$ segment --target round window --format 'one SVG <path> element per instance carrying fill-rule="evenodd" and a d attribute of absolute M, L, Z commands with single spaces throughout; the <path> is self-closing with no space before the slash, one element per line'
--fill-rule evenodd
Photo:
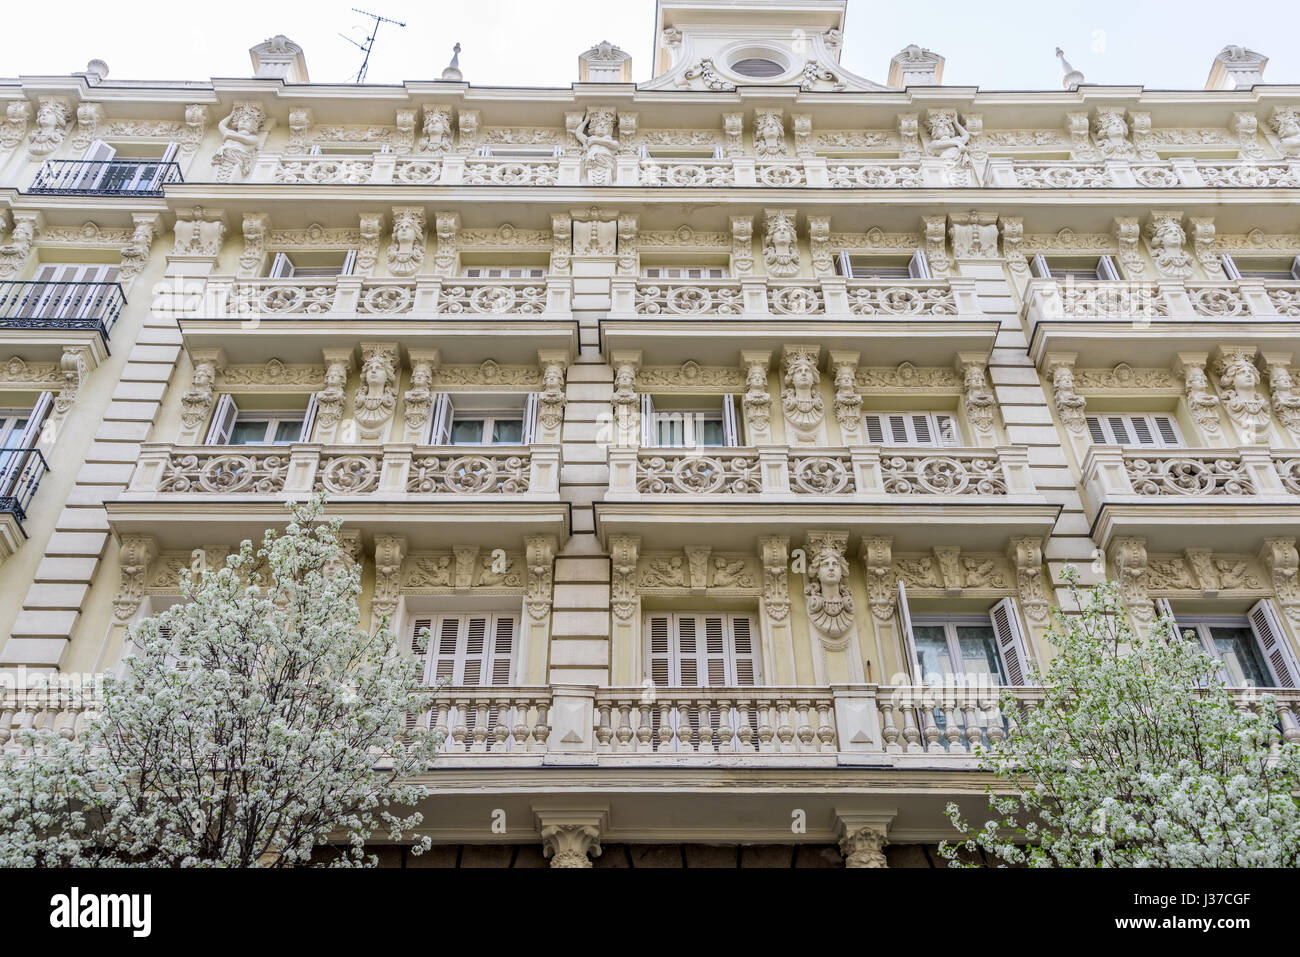
<path fill-rule="evenodd" d="M 747 57 L 736 61 L 731 64 L 731 70 L 740 75 L 757 78 L 765 78 L 782 75 L 785 71 L 785 66 L 771 59 L 759 57 Z"/>

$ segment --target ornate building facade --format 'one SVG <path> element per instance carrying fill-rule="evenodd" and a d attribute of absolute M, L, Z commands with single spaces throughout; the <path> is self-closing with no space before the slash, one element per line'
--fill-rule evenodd
<path fill-rule="evenodd" d="M 1204 92 L 1089 86 L 1067 62 L 1062 91 L 1002 94 L 942 85 L 943 57 L 914 45 L 898 53 L 882 85 L 841 68 L 844 0 L 659 0 L 653 79 L 634 85 L 628 55 L 606 42 L 583 53 L 571 89 L 473 87 L 451 66 L 440 79 L 381 88 L 309 83 L 302 49 L 281 36 L 252 48 L 255 77 L 198 83 L 113 82 L 99 60 L 79 74 L 0 81 L 0 672 L 7 676 L 97 673 L 117 667 L 130 624 L 179 600 L 179 582 L 284 519 L 284 503 L 324 491 L 363 573 L 363 612 L 391 616 L 407 651 L 450 685 L 413 719 L 448 733 L 425 816 L 437 864 L 924 866 L 948 831 L 944 804 L 985 805 L 972 748 L 1005 735 L 1000 688 L 1034 699 L 1029 675 L 1053 656 L 1045 633 L 1071 564 L 1086 582 L 1115 577 L 1139 628 L 1166 607 L 1222 661 L 1230 685 L 1279 687 L 1287 740 L 1298 737 L 1300 397 L 1291 369 L 1300 351 L 1300 87 L 1263 84 L 1264 56 L 1230 45 L 1217 56 Z M 76 734 L 79 711 L 0 692 L 0 747 L 33 724 Z"/>

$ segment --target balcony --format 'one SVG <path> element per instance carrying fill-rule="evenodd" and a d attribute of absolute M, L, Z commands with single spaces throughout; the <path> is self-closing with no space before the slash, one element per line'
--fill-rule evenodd
<path fill-rule="evenodd" d="M 0 450 L 0 561 L 17 551 L 26 537 L 23 524 L 27 517 L 27 511 L 40 483 L 48 468 L 45 458 L 39 448 Z"/>
<path fill-rule="evenodd" d="M 106 355 L 109 336 L 125 305 L 125 297 L 120 284 L 104 282 L 7 282 L 0 282 L 0 338 L 12 341 L 33 339 L 29 332 L 57 334 L 45 337 L 62 342 L 71 342 L 68 333 L 91 333 L 90 339 L 97 340 L 97 359 Z"/>
<path fill-rule="evenodd" d="M 180 548 L 199 537 L 214 544 L 233 544 L 245 538 L 259 538 L 265 523 L 285 516 L 284 504 L 324 492 L 331 513 L 370 530 L 410 536 L 412 547 L 434 547 L 452 537 L 459 543 L 499 546 L 522 542 L 525 535 L 548 534 L 567 536 L 568 507 L 559 500 L 559 446 L 417 446 L 405 443 L 376 446 L 301 444 L 286 446 L 185 446 L 149 442 L 143 446 L 128 488 L 111 504 L 110 517 L 115 529 L 155 535 L 161 543 Z"/>
<path fill-rule="evenodd" d="M 152 160 L 121 159 L 104 161 L 82 160 L 48 160 L 41 167 L 27 192 L 41 194 L 115 196 L 162 196 L 165 186 L 183 183 L 178 163 Z"/>
<path fill-rule="evenodd" d="M 1143 537 L 1151 551 L 1174 551 L 1206 541 L 1206 526 L 1212 526 L 1215 549 L 1253 553 L 1264 536 L 1294 536 L 1300 533 L 1300 450 L 1270 450 L 1263 446 L 1155 451 L 1094 444 L 1089 450 L 1082 465 L 1086 503 L 1096 539 L 1104 550 L 1114 537 Z"/>
<path fill-rule="evenodd" d="M 1300 188 L 1300 161 L 1202 160 L 1177 158 L 1163 161 L 1125 161 L 1083 162 L 1071 160 L 1018 160 L 1008 157 L 991 157 L 984 172 L 983 185 L 991 187 L 1041 189 L 1152 188 Z"/>
<path fill-rule="evenodd" d="M 535 362 L 538 349 L 577 352 L 577 327 L 571 312 L 571 279 L 454 279 L 426 276 L 410 279 L 372 279 L 348 275 L 332 279 L 239 279 L 223 275 L 207 281 L 201 300 L 180 310 L 179 322 L 188 348 L 224 348 L 232 361 L 253 362 L 272 354 L 284 361 L 319 361 L 321 348 L 354 345 L 360 333 L 380 340 L 399 339 L 409 347 L 427 346 L 441 349 L 444 362 L 481 361 L 486 354 L 501 362 Z"/>
<path fill-rule="evenodd" d="M 1225 340 L 1243 339 L 1256 342 L 1262 349 L 1300 350 L 1300 282 L 1275 280 L 1121 282 L 1117 281 L 1060 281 L 1052 279 L 1030 279 L 1022 312 L 1028 325 L 1031 356 L 1040 364 L 1048 353 L 1074 352 L 1080 367 L 1111 366 L 1121 358 L 1133 365 L 1168 366 L 1179 352 L 1207 352 Z"/>
<path fill-rule="evenodd" d="M 1011 536 L 1046 535 L 1059 512 L 1034 488 L 1025 448 L 969 449 L 888 449 L 860 447 L 806 451 L 779 447 L 704 449 L 610 449 L 610 490 L 596 506 L 598 531 L 603 535 L 640 534 L 647 549 L 677 547 L 684 541 L 710 541 L 743 550 L 755 548 L 761 535 L 792 534 L 826 523 L 895 536 L 895 548 L 925 548 L 937 544 L 958 544 L 969 548 Z"/>
<path fill-rule="evenodd" d="M 981 311 L 972 277 L 957 277 L 946 280 L 859 280 L 831 277 L 814 280 L 755 279 L 674 281 L 616 277 L 612 282 L 612 307 L 600 330 L 605 351 L 640 350 L 646 365 L 677 364 L 690 359 L 702 364 L 735 365 L 741 349 L 779 349 L 810 334 L 808 318 L 816 317 L 816 338 L 825 348 L 861 351 L 875 364 L 951 365 L 957 352 L 990 352 L 999 324 Z"/>

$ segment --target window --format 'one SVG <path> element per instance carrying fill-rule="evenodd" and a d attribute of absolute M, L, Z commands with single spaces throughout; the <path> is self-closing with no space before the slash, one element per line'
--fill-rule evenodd
<path fill-rule="evenodd" d="M 462 276 L 466 278 L 503 279 L 544 279 L 546 275 L 546 268 L 541 266 L 474 266 L 462 268 Z"/>
<path fill-rule="evenodd" d="M 1100 280 L 1118 280 L 1121 278 L 1111 256 L 1102 256 L 1095 260 L 1069 259 L 1048 259 L 1041 254 L 1036 254 L 1031 261 L 1031 274 L 1036 278 L 1047 278 L 1059 280 L 1093 281 Z"/>
<path fill-rule="evenodd" d="M 38 447 L 41 439 L 42 428 L 51 410 L 53 402 L 53 393 L 43 391 L 38 398 L 32 409 L 0 409 L 0 497 L 14 494 L 13 485 L 19 482 L 30 455 L 15 450 L 30 450 Z"/>
<path fill-rule="evenodd" d="M 1108 444 L 1149 448 L 1183 448 L 1184 443 L 1173 416 L 1162 414 L 1117 414 L 1113 415 L 1088 415 L 1086 419 L 1091 439 L 1095 444 Z"/>
<path fill-rule="evenodd" d="M 498 613 L 480 612 L 417 617 L 412 622 L 412 650 L 418 661 L 424 665 L 424 680 L 429 686 L 441 681 L 457 686 L 509 685 L 513 677 L 513 659 L 518 623 L 518 616 Z M 421 638 L 420 631 L 429 627 L 430 637 L 428 642 Z"/>
<path fill-rule="evenodd" d="M 1021 628 L 1017 604 L 1013 598 L 1002 599 L 985 615 L 954 616 L 911 616 L 905 586 L 900 579 L 898 586 L 898 610 L 907 651 L 907 664 L 915 685 L 1024 685 L 1029 663 L 1028 647 Z"/>
<path fill-rule="evenodd" d="M 720 159 L 724 158 L 723 148 L 719 145 L 708 147 L 693 148 L 689 147 L 650 146 L 644 145 L 638 146 L 638 157 L 644 159 L 664 160 L 681 159 Z"/>
<path fill-rule="evenodd" d="M 683 448 L 714 447 L 734 447 L 740 445 L 739 419 L 736 414 L 734 396 L 726 394 L 719 397 L 683 396 L 660 397 L 660 402 L 673 404 L 666 408 L 657 408 L 655 399 L 650 394 L 642 394 L 642 445 L 650 447 Z"/>
<path fill-rule="evenodd" d="M 646 616 L 645 640 L 648 675 L 657 687 L 721 687 L 754 686 L 762 680 L 756 644 L 756 624 L 748 615 L 722 613 L 651 613 Z"/>
<path fill-rule="evenodd" d="M 316 413 L 316 394 L 309 397 L 306 409 L 302 411 L 272 411 L 254 410 L 240 411 L 232 395 L 222 394 L 218 400 L 205 441 L 207 445 L 285 445 L 309 441 Z"/>
<path fill-rule="evenodd" d="M 508 395 L 439 393 L 434 398 L 429 442 L 434 445 L 529 445 L 535 442 L 538 411 L 536 393 Z"/>
<path fill-rule="evenodd" d="M 101 140 L 94 140 L 83 155 L 83 165 L 76 174 L 77 179 L 72 188 L 87 191 L 101 191 L 123 193 L 145 193 L 159 190 L 166 176 L 169 164 L 175 162 L 179 144 L 167 143 L 159 157 L 118 157 L 116 148 Z"/>
<path fill-rule="evenodd" d="M 912 413 L 871 413 L 864 417 L 868 443 L 874 445 L 898 446 L 955 447 L 960 446 L 962 439 L 956 420 L 951 414 L 916 412 Z"/>
<path fill-rule="evenodd" d="M 487 157 L 494 157 L 524 159 L 544 159 L 562 156 L 562 147 L 558 145 L 552 146 L 485 146 L 479 147 L 479 155 Z"/>
<path fill-rule="evenodd" d="M 761 57 L 746 57 L 732 62 L 730 66 L 732 71 L 739 75 L 754 78 L 767 78 L 779 76 L 787 71 L 784 65 L 774 60 Z"/>
<path fill-rule="evenodd" d="M 726 266 L 651 266 L 642 268 L 642 278 L 652 279 L 697 280 L 704 279 L 726 279 L 730 275 Z"/>
<path fill-rule="evenodd" d="M 1222 663 L 1221 679 L 1230 687 L 1275 687 L 1294 688 L 1300 685 L 1300 668 L 1271 601 L 1266 599 L 1256 603 L 1245 616 L 1215 616 L 1175 615 L 1167 599 L 1156 599 L 1160 612 L 1174 617 L 1183 636 L 1199 643 L 1204 651 Z"/>
<path fill-rule="evenodd" d="M 348 250 L 335 253 L 317 254 L 299 254 L 297 263 L 284 252 L 275 254 L 268 276 L 272 278 L 296 278 L 319 279 L 351 275 L 355 266 L 356 250 Z"/>
<path fill-rule="evenodd" d="M 923 250 L 917 250 L 909 259 L 877 256 L 856 256 L 842 251 L 835 260 L 835 275 L 858 279 L 886 279 L 897 278 L 928 279 L 932 278 L 926 255 Z"/>
<path fill-rule="evenodd" d="M 41 263 L 32 282 L 46 284 L 19 306 L 16 317 L 51 319 L 99 319 L 104 317 L 110 301 L 107 294 L 111 288 L 104 285 L 118 282 L 119 270 L 118 265 Z"/>
<path fill-rule="evenodd" d="M 1228 278 L 1233 280 L 1246 279 L 1283 280 L 1281 281 L 1300 280 L 1300 255 L 1288 261 L 1285 257 L 1279 259 L 1235 257 L 1226 253 L 1221 255 L 1221 263 Z"/>

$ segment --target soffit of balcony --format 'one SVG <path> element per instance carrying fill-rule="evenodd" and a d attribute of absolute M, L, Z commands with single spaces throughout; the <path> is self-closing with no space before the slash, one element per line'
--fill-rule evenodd
<path fill-rule="evenodd" d="M 357 503 L 339 499 L 327 503 L 326 516 L 342 518 L 346 529 L 361 529 L 364 546 L 372 549 L 374 535 L 403 536 L 410 550 L 448 549 L 453 546 L 475 546 L 524 551 L 526 537 L 554 535 L 562 545 L 570 533 L 569 505 L 562 502 L 511 502 L 497 496 L 471 500 L 458 495 L 454 502 L 369 500 Z M 262 496 L 220 495 L 159 498 L 153 495 L 125 494 L 105 505 L 114 535 L 151 535 L 161 549 L 185 549 L 199 547 L 236 546 L 245 539 L 260 542 L 267 527 L 282 527 L 287 522 L 285 501 Z"/>
<path fill-rule="evenodd" d="M 1000 548 L 1009 537 L 1045 537 L 1053 528 L 1061 507 L 1047 503 L 1041 495 L 1012 495 L 990 502 L 921 501 L 904 499 L 880 503 L 838 502 L 778 501 L 753 502 L 681 501 L 599 502 L 595 503 L 596 530 L 607 549 L 612 535 L 640 535 L 642 550 L 678 549 L 689 544 L 712 545 L 716 550 L 757 551 L 760 538 L 777 535 L 799 540 L 811 529 L 836 529 L 850 533 L 849 549 L 855 555 L 864 537 L 891 536 L 896 551 L 927 550 L 937 545 L 977 549 Z"/>
<path fill-rule="evenodd" d="M 0 361 L 5 361 L 11 356 L 17 356 L 27 362 L 58 362 L 68 347 L 82 347 L 91 370 L 98 367 L 108 356 L 108 349 L 99 331 L 92 329 L 19 328 L 3 327 L 4 318 L 0 319 Z M 50 320 L 33 319 L 28 321 L 37 324 Z"/>
<path fill-rule="evenodd" d="M 384 318 L 372 316 L 335 319 L 316 317 L 278 319 L 260 318 L 254 322 L 235 319 L 178 319 L 186 351 L 224 349 L 228 363 L 262 363 L 273 357 L 283 362 L 320 362 L 322 350 L 356 348 L 359 341 L 396 342 L 407 349 L 438 349 L 443 364 L 479 363 L 487 359 L 506 364 L 536 364 L 538 350 L 560 351 L 574 358 L 578 350 L 578 323 L 566 320 L 520 319 L 468 314 L 461 317 L 415 318 Z"/>
<path fill-rule="evenodd" d="M 920 366 L 951 366 L 959 353 L 990 354 L 999 327 L 996 320 L 930 316 L 911 319 L 861 319 L 839 320 L 819 314 L 802 317 L 671 318 L 662 316 L 622 320 L 603 319 L 600 324 L 601 345 L 606 356 L 620 351 L 640 351 L 643 365 L 677 365 L 691 359 L 703 365 L 741 367 L 741 353 L 769 350 L 773 362 L 779 362 L 785 345 L 816 341 L 825 350 L 860 352 L 862 365 L 895 366 L 905 361 Z"/>
<path fill-rule="evenodd" d="M 28 211 L 40 211 L 44 219 L 44 228 L 61 227 L 80 228 L 92 223 L 101 229 L 130 229 L 134 224 L 132 214 L 163 214 L 165 227 L 158 232 L 166 231 L 175 219 L 168 212 L 168 203 L 163 196 L 99 196 L 91 194 L 66 195 L 41 193 L 25 193 L 18 189 L 0 189 L 0 208 Z M 23 181 L 23 186 L 29 185 L 34 172 Z M 112 251 L 116 254 L 118 247 L 114 246 Z M 88 245 L 93 245 L 93 239 L 88 241 Z M 40 247 L 39 236 L 36 245 Z"/>
<path fill-rule="evenodd" d="M 1198 316 L 1134 319 L 1103 319 L 1093 318 L 1041 319 L 1034 323 L 1030 333 L 1029 354 L 1041 371 L 1046 371 L 1047 356 L 1057 353 L 1077 353 L 1076 365 L 1081 368 L 1110 367 L 1121 361 L 1135 367 L 1168 368 L 1179 353 L 1208 354 L 1223 342 L 1250 342 L 1266 352 L 1300 353 L 1300 322 L 1282 317 L 1268 319 L 1248 317 L 1216 320 Z"/>
<path fill-rule="evenodd" d="M 1291 497 L 1291 501 L 1255 501 L 1236 499 L 1182 501 L 1161 497 L 1156 501 L 1140 496 L 1107 497 L 1092 523 L 1092 537 L 1104 551 L 1117 538 L 1144 538 L 1148 552 L 1181 552 L 1184 548 L 1213 546 L 1216 551 L 1255 554 L 1267 537 L 1300 537 L 1300 505 Z"/>

